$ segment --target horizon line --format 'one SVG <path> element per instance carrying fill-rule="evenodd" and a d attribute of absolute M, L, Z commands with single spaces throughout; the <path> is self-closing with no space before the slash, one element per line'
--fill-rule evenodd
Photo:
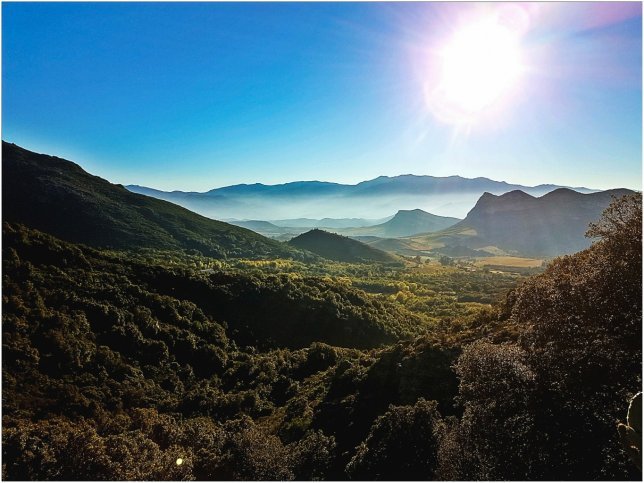
<path fill-rule="evenodd" d="M 597 188 L 585 186 L 572 186 L 550 182 L 530 185 L 512 181 L 495 179 L 484 176 L 468 177 L 457 174 L 453 174 L 444 176 L 438 176 L 426 174 L 402 173 L 394 175 L 379 175 L 373 178 L 361 180 L 353 183 L 349 182 L 327 181 L 316 179 L 308 179 L 310 180 L 298 179 L 275 183 L 264 183 L 259 181 L 253 182 L 243 182 L 218 186 L 202 191 L 178 189 L 166 190 L 136 183 L 120 183 L 104 178 L 111 183 L 115 184 L 119 184 L 125 187 L 133 186 L 150 189 L 161 192 L 168 193 L 178 192 L 203 194 L 220 189 L 242 186 L 251 186 L 258 185 L 270 187 L 281 186 L 298 183 L 315 183 L 332 184 L 344 186 L 356 186 L 363 183 L 383 178 L 391 179 L 408 176 L 413 177 L 425 177 L 438 179 L 459 178 L 469 180 L 484 179 L 490 181 L 529 188 L 535 188 L 543 186 L 554 186 L 575 189 L 584 189 L 596 191 L 605 191 L 615 189 L 628 189 L 636 191 L 641 191 L 641 189 L 623 186 L 616 186 L 608 188 Z M 54 157 L 75 163 L 88 173 L 97 176 L 104 177 L 88 170 L 80 162 L 59 155 L 46 152 L 41 152 L 27 148 L 17 143 L 2 139 L 3 143 L 12 144 L 28 151 L 35 153 Z"/>

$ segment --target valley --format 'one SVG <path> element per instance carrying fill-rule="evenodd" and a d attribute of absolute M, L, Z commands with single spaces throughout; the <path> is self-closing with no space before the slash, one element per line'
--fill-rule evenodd
<path fill-rule="evenodd" d="M 637 475 L 617 437 L 615 421 L 624 419 L 625 403 L 641 381 L 641 195 L 626 190 L 585 194 L 558 189 L 540 197 L 514 191 L 500 195 L 483 194 L 463 219 L 442 217 L 420 210 L 400 210 L 387 219 L 326 219 L 327 230 L 315 229 L 316 220 L 301 220 L 289 242 L 263 237 L 261 231 L 285 227 L 258 221 L 239 226 L 201 216 L 169 202 L 132 192 L 87 173 L 74 163 L 3 143 L 3 478 L 9 480 L 87 479 L 214 480 L 398 479 L 402 467 L 409 479 L 561 479 L 570 472 L 580 478 L 634 479 Z M 593 428 L 592 434 L 576 431 L 580 419 Z"/>
<path fill-rule="evenodd" d="M 399 211 L 386 222 L 365 227 L 321 228 L 329 232 L 349 236 L 372 247 L 397 255 L 437 258 L 445 255 L 475 261 L 477 265 L 493 264 L 499 260 L 485 260 L 490 257 L 505 257 L 503 262 L 512 267 L 515 263 L 510 258 L 535 257 L 550 258 L 579 251 L 589 246 L 590 242 L 585 236 L 588 224 L 599 217 L 612 199 L 634 193 L 630 190 L 618 189 L 585 194 L 561 188 L 536 198 L 521 191 L 514 191 L 498 196 L 485 192 L 463 220 L 432 215 L 421 210 Z M 264 235 L 282 240 L 287 240 L 307 232 L 309 228 L 278 227 L 263 221 L 248 222 L 234 222 Z"/>
<path fill-rule="evenodd" d="M 220 2 L 63 2 L 2 1 L 2 196 L 1 481 L 555 481 L 642 481 L 643 303 L 642 224 L 642 4 L 628 1 L 526 2 Z"/>

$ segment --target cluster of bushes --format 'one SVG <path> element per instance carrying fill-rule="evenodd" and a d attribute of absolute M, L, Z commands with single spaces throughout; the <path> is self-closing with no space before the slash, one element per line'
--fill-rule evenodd
<path fill-rule="evenodd" d="M 93 419 L 70 419 L 60 416 L 39 420 L 12 419 L 3 428 L 3 476 L 15 480 L 256 480 L 314 479 L 325 473 L 334 451 L 334 441 L 319 432 L 308 432 L 299 441 L 286 445 L 277 437 L 260 428 L 247 416 L 235 420 L 219 423 L 208 417 L 184 419 L 180 417 L 160 413 L 154 409 L 133 409 L 115 414 L 103 414 Z"/>

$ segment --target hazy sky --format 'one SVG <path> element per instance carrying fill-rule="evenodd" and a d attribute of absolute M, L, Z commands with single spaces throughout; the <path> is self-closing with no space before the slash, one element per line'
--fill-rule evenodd
<path fill-rule="evenodd" d="M 172 189 L 201 191 L 236 183 L 273 183 L 312 179 L 352 183 L 384 175 L 411 174 L 481 176 L 529 185 L 548 183 L 599 188 L 625 187 L 642 189 L 642 46 L 641 3 L 603 3 L 477 4 L 455 3 L 222 3 L 2 3 L 2 138 L 32 150 L 72 159 L 89 171 L 114 182 Z M 439 87 L 447 82 L 447 97 L 468 100 L 466 119 L 446 117 Z M 492 17 L 494 28 L 481 35 L 470 27 Z M 499 31 L 501 39 L 511 30 L 512 42 L 489 43 Z M 447 49 L 465 35 L 464 47 Z M 445 78 L 449 61 L 457 73 Z"/>

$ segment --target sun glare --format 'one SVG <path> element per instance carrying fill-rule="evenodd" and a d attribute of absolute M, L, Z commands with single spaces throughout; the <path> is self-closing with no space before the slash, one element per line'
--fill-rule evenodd
<path fill-rule="evenodd" d="M 429 101 L 437 116 L 445 121 L 455 123 L 470 123 L 478 119 L 482 114 L 508 94 L 519 78 L 523 69 L 518 34 L 493 19 L 488 19 L 458 30 L 439 52 L 440 72 L 439 82 L 429 95 Z"/>

